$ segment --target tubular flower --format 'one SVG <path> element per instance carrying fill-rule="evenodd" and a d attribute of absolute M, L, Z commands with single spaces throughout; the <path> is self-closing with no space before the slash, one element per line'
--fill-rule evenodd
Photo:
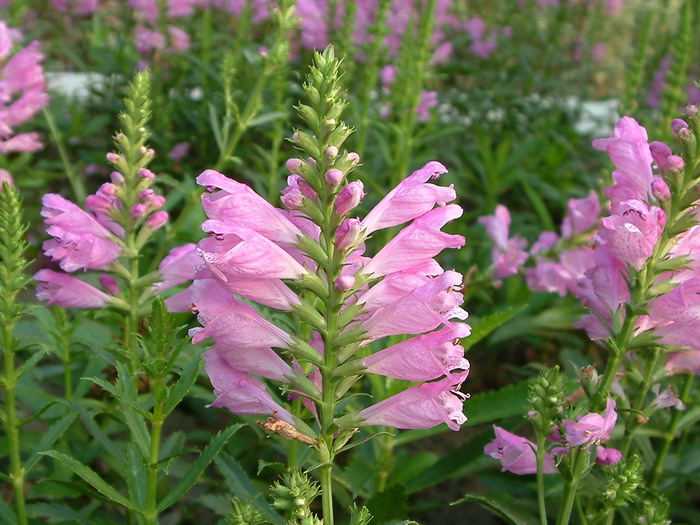
<path fill-rule="evenodd" d="M 494 426 L 496 437 L 493 441 L 486 445 L 484 453 L 500 461 L 502 466 L 502 471 L 510 471 L 516 474 L 521 475 L 532 474 L 537 472 L 537 462 L 535 452 L 537 446 L 527 439 L 511 433 L 499 427 Z M 553 456 L 548 453 L 544 457 L 544 466 L 543 471 L 545 474 L 557 472 Z"/>

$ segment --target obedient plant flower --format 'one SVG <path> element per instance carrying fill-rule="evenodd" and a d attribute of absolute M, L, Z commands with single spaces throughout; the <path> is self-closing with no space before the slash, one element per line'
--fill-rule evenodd
<path fill-rule="evenodd" d="M 191 44 L 190 37 L 185 31 L 175 25 L 171 25 L 169 21 L 190 16 L 194 11 L 195 6 L 199 4 L 200 0 L 168 0 L 161 2 L 154 0 L 130 0 L 130 5 L 138 14 L 141 20 L 135 28 L 134 40 L 136 48 L 143 57 L 148 56 L 157 51 L 168 51 L 172 53 L 180 53 L 188 50 Z"/>
<path fill-rule="evenodd" d="M 42 147 L 38 133 L 30 132 L 16 134 L 16 127 L 33 117 L 49 100 L 42 68 L 40 64 L 44 57 L 39 50 L 39 43 L 35 41 L 13 54 L 12 51 L 14 42 L 17 38 L 17 33 L 8 28 L 4 21 L 0 20 L 0 154 L 19 152 L 27 153 L 36 151 Z"/>
<path fill-rule="evenodd" d="M 136 78 L 131 92 L 130 111 L 137 114 L 121 114 L 121 119 L 126 131 L 117 134 L 115 141 L 119 154 L 112 152 L 106 155 L 114 170 L 110 176 L 110 181 L 103 184 L 96 193 L 87 197 L 84 209 L 57 194 L 46 194 L 42 199 L 42 215 L 45 219 L 46 231 L 52 237 L 43 244 L 44 253 L 58 263 L 62 270 L 69 273 L 92 270 L 102 270 L 99 280 L 104 292 L 74 276 L 48 270 L 40 270 L 35 277 L 40 283 L 37 289 L 37 298 L 62 307 L 99 308 L 108 305 L 126 311 L 137 311 L 153 294 L 144 295 L 128 281 L 128 260 L 137 258 L 137 252 L 168 219 L 168 214 L 160 209 L 166 200 L 151 189 L 156 177 L 147 168 L 155 153 L 144 145 L 148 135 L 144 128 L 149 118 L 148 77 L 143 73 Z M 163 280 L 153 293 L 159 292 L 183 282 L 175 272 Z M 180 252 L 163 262 L 170 266 Z M 157 275 L 147 285 L 151 284 L 161 277 Z M 139 280 L 137 276 L 131 282 Z"/>
<path fill-rule="evenodd" d="M 447 168 L 433 161 L 409 176 L 387 195 L 362 220 L 353 216 L 365 194 L 361 181 L 350 179 L 359 157 L 340 148 L 350 131 L 338 118 L 345 104 L 337 87 L 338 63 L 329 50 L 318 56 L 305 88 L 313 104 L 299 109 L 314 134 L 298 130 L 291 139 L 304 155 L 285 164 L 291 173 L 281 199 L 290 211 L 273 207 L 249 187 L 210 169 L 196 179 L 207 191 L 201 199 L 207 218 L 202 227 L 210 236 L 196 244 L 173 251 L 160 268 L 166 283 L 181 283 L 188 273 L 195 283 L 169 300 L 171 309 L 196 311 L 202 327 L 191 330 L 194 342 L 212 338 L 215 344 L 204 356 L 217 398 L 214 406 L 224 406 L 236 414 L 251 413 L 277 417 L 310 434 L 302 413 L 294 413 L 253 375 L 280 383 L 295 396 L 301 396 L 320 420 L 319 438 L 333 443 L 338 433 L 360 425 L 382 425 L 400 428 L 428 428 L 444 422 L 455 431 L 465 420 L 459 388 L 470 368 L 458 339 L 469 334 L 461 293 L 462 275 L 444 270 L 432 259 L 444 249 L 462 247 L 465 238 L 441 232 L 442 226 L 462 215 L 461 207 L 448 203 L 456 198 L 454 190 L 433 183 Z M 364 409 L 351 404 L 345 414 L 337 412 L 335 398 L 342 396 L 363 372 L 425 382 Z M 241 297 L 286 312 L 312 326 L 319 337 L 307 341 L 273 323 Z M 367 242 L 372 233 L 399 225 L 406 225 L 392 240 L 369 256 Z M 405 333 L 414 337 L 371 355 L 359 352 L 371 341 Z"/>
<path fill-rule="evenodd" d="M 613 399 L 608 398 L 606 408 L 603 415 L 595 413 L 588 414 L 581 417 L 576 421 L 563 420 L 562 425 L 565 431 L 565 438 L 567 443 L 571 446 L 589 446 L 593 444 L 598 445 L 606 442 L 610 440 L 610 436 L 617 420 L 616 404 Z"/>
<path fill-rule="evenodd" d="M 527 246 L 527 241 L 521 237 L 517 237 L 509 238 L 509 231 L 511 220 L 510 214 L 506 206 L 498 205 L 495 214 L 491 216 L 480 217 L 479 222 L 485 226 L 488 235 L 494 242 L 493 255 L 492 253 L 494 267 L 493 276 L 498 279 L 504 278 L 517 273 L 519 268 L 527 260 L 528 255 L 525 249 Z"/>
<path fill-rule="evenodd" d="M 537 465 L 536 454 L 537 446 L 529 440 L 511 433 L 499 427 L 494 426 L 496 438 L 484 448 L 484 453 L 500 461 L 502 466 L 502 471 L 510 471 L 516 474 L 521 475 L 532 474 L 537 472 Z M 548 453 L 544 455 L 543 473 L 549 474 L 557 472 L 553 456 Z"/>
<path fill-rule="evenodd" d="M 66 14 L 72 14 L 78 16 L 88 16 L 93 14 L 97 11 L 98 5 L 98 0 L 51 0 L 51 3 L 54 8 L 59 11 Z"/>

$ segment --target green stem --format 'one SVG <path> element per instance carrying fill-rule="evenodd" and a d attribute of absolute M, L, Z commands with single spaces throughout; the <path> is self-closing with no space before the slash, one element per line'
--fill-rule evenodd
<path fill-rule="evenodd" d="M 631 406 L 633 414 L 640 411 L 644 408 L 644 402 L 651 385 L 653 375 L 660 353 L 660 349 L 655 347 L 652 357 L 649 362 L 639 393 Z M 625 458 L 629 451 L 633 437 L 633 432 L 636 425 L 635 423 L 636 419 L 632 414 L 628 419 L 625 428 L 625 438 L 623 444 L 622 453 Z"/>
<path fill-rule="evenodd" d="M 565 485 L 564 500 L 560 510 L 556 525 L 568 525 L 577 493 L 578 486 L 580 482 L 582 473 L 585 463 L 587 452 L 582 450 L 574 451 L 572 449 L 571 455 L 574 456 L 573 461 L 573 468 L 570 479 L 567 480 Z"/>
<path fill-rule="evenodd" d="M 666 433 L 662 447 L 655 461 L 652 471 L 652 475 L 649 488 L 654 491 L 658 486 L 660 480 L 664 470 L 665 462 L 671 446 L 677 435 L 680 423 L 681 415 L 681 411 L 675 410 L 672 417 L 668 432 Z M 689 399 L 692 389 L 695 376 L 691 374 L 686 377 L 680 397 L 682 402 L 687 403 Z"/>
<path fill-rule="evenodd" d="M 150 440 L 150 449 L 147 476 L 147 492 L 146 507 L 144 515 L 146 525 L 158 525 L 157 497 L 157 488 L 159 465 L 159 458 L 162 428 L 165 418 L 163 412 L 163 403 L 156 401 L 153 409 Z M 161 387 L 158 382 L 154 379 L 153 393 L 154 397 L 158 399 Z"/>
<path fill-rule="evenodd" d="M 3 348 L 5 367 L 5 423 L 10 459 L 10 479 L 13 487 L 17 517 L 19 525 L 27 525 L 27 521 L 24 490 L 24 472 L 21 462 L 20 448 L 19 423 L 16 412 L 16 400 L 15 395 L 16 377 L 15 370 L 13 336 L 14 322 L 8 322 L 5 326 L 3 332 Z"/>
<path fill-rule="evenodd" d="M 71 163 L 60 132 L 50 111 L 44 107 L 43 113 L 53 139 L 57 148 L 67 177 L 72 189 L 74 196 L 79 203 L 83 203 L 87 196 L 83 181 L 76 172 L 74 167 Z"/>
<path fill-rule="evenodd" d="M 537 485 L 538 503 L 541 525 L 547 525 L 547 517 L 544 488 L 544 471 L 545 439 L 544 435 L 538 435 L 537 442 L 536 458 L 537 466 Z"/>

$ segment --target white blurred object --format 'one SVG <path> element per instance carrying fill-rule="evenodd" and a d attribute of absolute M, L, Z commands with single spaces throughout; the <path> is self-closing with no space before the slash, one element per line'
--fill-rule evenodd
<path fill-rule="evenodd" d="M 107 76 L 97 73 L 63 72 L 46 72 L 45 77 L 49 91 L 58 93 L 73 98 L 80 100 L 85 100 L 90 96 L 92 87 L 103 88 L 107 82 Z"/>

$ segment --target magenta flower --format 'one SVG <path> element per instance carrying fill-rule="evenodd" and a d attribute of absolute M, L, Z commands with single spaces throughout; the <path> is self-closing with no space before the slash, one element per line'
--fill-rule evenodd
<path fill-rule="evenodd" d="M 609 441 L 611 433 L 617 420 L 616 404 L 613 399 L 608 398 L 605 411 L 603 415 L 592 413 L 581 417 L 575 422 L 568 420 L 563 420 L 562 425 L 565 430 L 565 437 L 570 446 L 576 446 L 596 444 L 597 445 Z"/>
<path fill-rule="evenodd" d="M 359 412 L 358 417 L 363 419 L 362 425 L 382 425 L 402 429 L 419 429 L 430 428 L 444 422 L 453 430 L 457 430 L 467 420 L 462 411 L 462 407 L 465 397 L 459 390 L 461 383 L 467 378 L 468 370 L 452 374 L 439 381 L 430 383 L 424 383 L 406 390 Z"/>
<path fill-rule="evenodd" d="M 622 452 L 617 449 L 598 446 L 596 452 L 596 464 L 601 465 L 613 465 L 619 463 L 622 459 Z"/>
<path fill-rule="evenodd" d="M 60 12 L 68 14 L 73 14 L 79 16 L 88 16 L 94 14 L 97 10 L 98 4 L 98 0 L 51 0 L 53 7 Z"/>
<path fill-rule="evenodd" d="M 39 283 L 36 292 L 37 298 L 42 301 L 46 301 L 47 306 L 53 304 L 66 308 L 100 308 L 106 306 L 111 297 L 87 283 L 70 275 L 45 269 L 36 273 L 34 277 Z"/>
<path fill-rule="evenodd" d="M 480 217 L 479 222 L 485 226 L 488 235 L 494 242 L 493 252 L 494 270 L 493 276 L 498 279 L 504 278 L 515 274 L 529 256 L 526 251 L 527 245 L 527 241 L 521 237 L 509 238 L 509 229 L 511 221 L 510 213 L 506 207 L 502 205 L 498 205 L 494 215 Z"/>
<path fill-rule="evenodd" d="M 598 197 L 595 192 L 591 191 L 588 197 L 580 199 L 570 199 L 567 206 L 568 212 L 562 223 L 562 237 L 567 238 L 577 235 L 593 227 L 597 223 L 600 212 L 600 202 Z"/>
<path fill-rule="evenodd" d="M 537 450 L 537 446 L 527 439 L 511 433 L 499 427 L 494 426 L 496 438 L 484 447 L 484 453 L 500 461 L 502 466 L 502 472 L 510 471 L 516 474 L 521 475 L 532 474 L 537 472 L 537 463 L 535 451 Z M 544 455 L 543 469 L 543 473 L 547 474 L 556 473 L 556 468 L 553 456 L 548 453 Z"/>

